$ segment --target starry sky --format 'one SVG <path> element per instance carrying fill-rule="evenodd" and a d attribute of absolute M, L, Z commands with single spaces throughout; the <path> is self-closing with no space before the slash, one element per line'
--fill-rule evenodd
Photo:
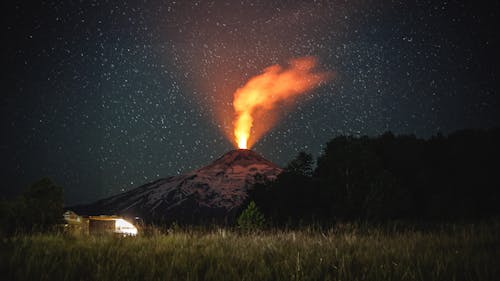
<path fill-rule="evenodd" d="M 335 73 L 335 78 L 294 103 L 293 110 L 280 110 L 281 121 L 252 148 L 279 165 L 285 165 L 298 151 L 305 150 L 317 157 L 328 140 L 339 135 L 377 135 L 389 130 L 397 134 L 414 134 L 420 137 L 428 137 L 439 132 L 446 134 L 458 129 L 498 127 L 500 123 L 498 93 L 500 39 L 498 33 L 500 4 L 496 1 L 467 3 L 459 1 L 125 1 L 10 1 L 2 6 L 2 59 L 3 65 L 1 105 L 1 155 L 2 197 L 13 196 L 41 177 L 48 176 L 65 189 L 65 204 L 83 203 L 128 190 L 161 177 L 187 172 L 207 164 L 234 147 L 228 136 L 234 114 L 231 103 L 234 91 L 267 66 L 303 56 L 316 56 L 323 69 Z"/>

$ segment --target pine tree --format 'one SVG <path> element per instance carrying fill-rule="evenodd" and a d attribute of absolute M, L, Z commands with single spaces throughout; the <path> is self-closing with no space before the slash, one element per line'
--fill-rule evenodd
<path fill-rule="evenodd" d="M 256 205 L 254 201 L 251 201 L 246 208 L 237 219 L 237 223 L 239 228 L 245 231 L 254 231 L 263 228 L 265 224 L 265 219 L 263 215 L 259 209 Z"/>

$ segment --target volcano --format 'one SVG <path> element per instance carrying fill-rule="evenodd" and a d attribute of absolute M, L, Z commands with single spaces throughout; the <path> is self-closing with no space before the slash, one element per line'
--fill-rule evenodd
<path fill-rule="evenodd" d="M 81 215 L 119 215 L 127 217 L 141 217 L 147 222 L 160 222 L 169 223 L 176 222 L 181 224 L 206 223 L 232 223 L 248 197 L 248 193 L 254 184 L 275 179 L 283 170 L 254 151 L 245 149 L 239 149 L 228 152 L 207 166 L 183 175 L 167 177 L 143 185 L 126 192 L 103 199 L 91 204 L 75 206 L 67 208 Z"/>

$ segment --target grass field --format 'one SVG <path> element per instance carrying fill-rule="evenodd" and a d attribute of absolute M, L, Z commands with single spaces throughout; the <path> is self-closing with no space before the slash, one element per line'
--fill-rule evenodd
<path fill-rule="evenodd" d="M 2 238 L 0 256 L 2 280 L 172 280 L 393 280 L 500 280 L 500 245 L 499 238 L 500 222 L 477 224 L 448 225 L 425 231 L 346 225 L 341 225 L 326 232 L 305 230 L 301 231 L 271 231 L 259 233 L 244 234 L 222 229 L 207 232 L 182 230 L 167 234 L 155 234 L 125 238 L 55 235 L 45 234 Z"/>

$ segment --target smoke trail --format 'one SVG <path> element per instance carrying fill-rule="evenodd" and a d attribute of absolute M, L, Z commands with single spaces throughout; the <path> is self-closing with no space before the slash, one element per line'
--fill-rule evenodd
<path fill-rule="evenodd" d="M 313 57 L 302 57 L 290 61 L 288 67 L 283 67 L 279 65 L 273 65 L 264 69 L 264 72 L 252 78 L 242 87 L 237 90 L 234 94 L 233 106 L 236 114 L 234 125 L 234 132 L 235 140 L 239 148 L 248 148 L 248 143 L 255 121 L 263 122 L 274 123 L 274 120 L 259 120 L 268 112 L 272 112 L 278 103 L 305 93 L 317 87 L 323 82 L 328 80 L 331 76 L 328 72 L 316 72 L 317 60 Z M 267 128 L 271 128 L 273 124 L 268 124 Z"/>

